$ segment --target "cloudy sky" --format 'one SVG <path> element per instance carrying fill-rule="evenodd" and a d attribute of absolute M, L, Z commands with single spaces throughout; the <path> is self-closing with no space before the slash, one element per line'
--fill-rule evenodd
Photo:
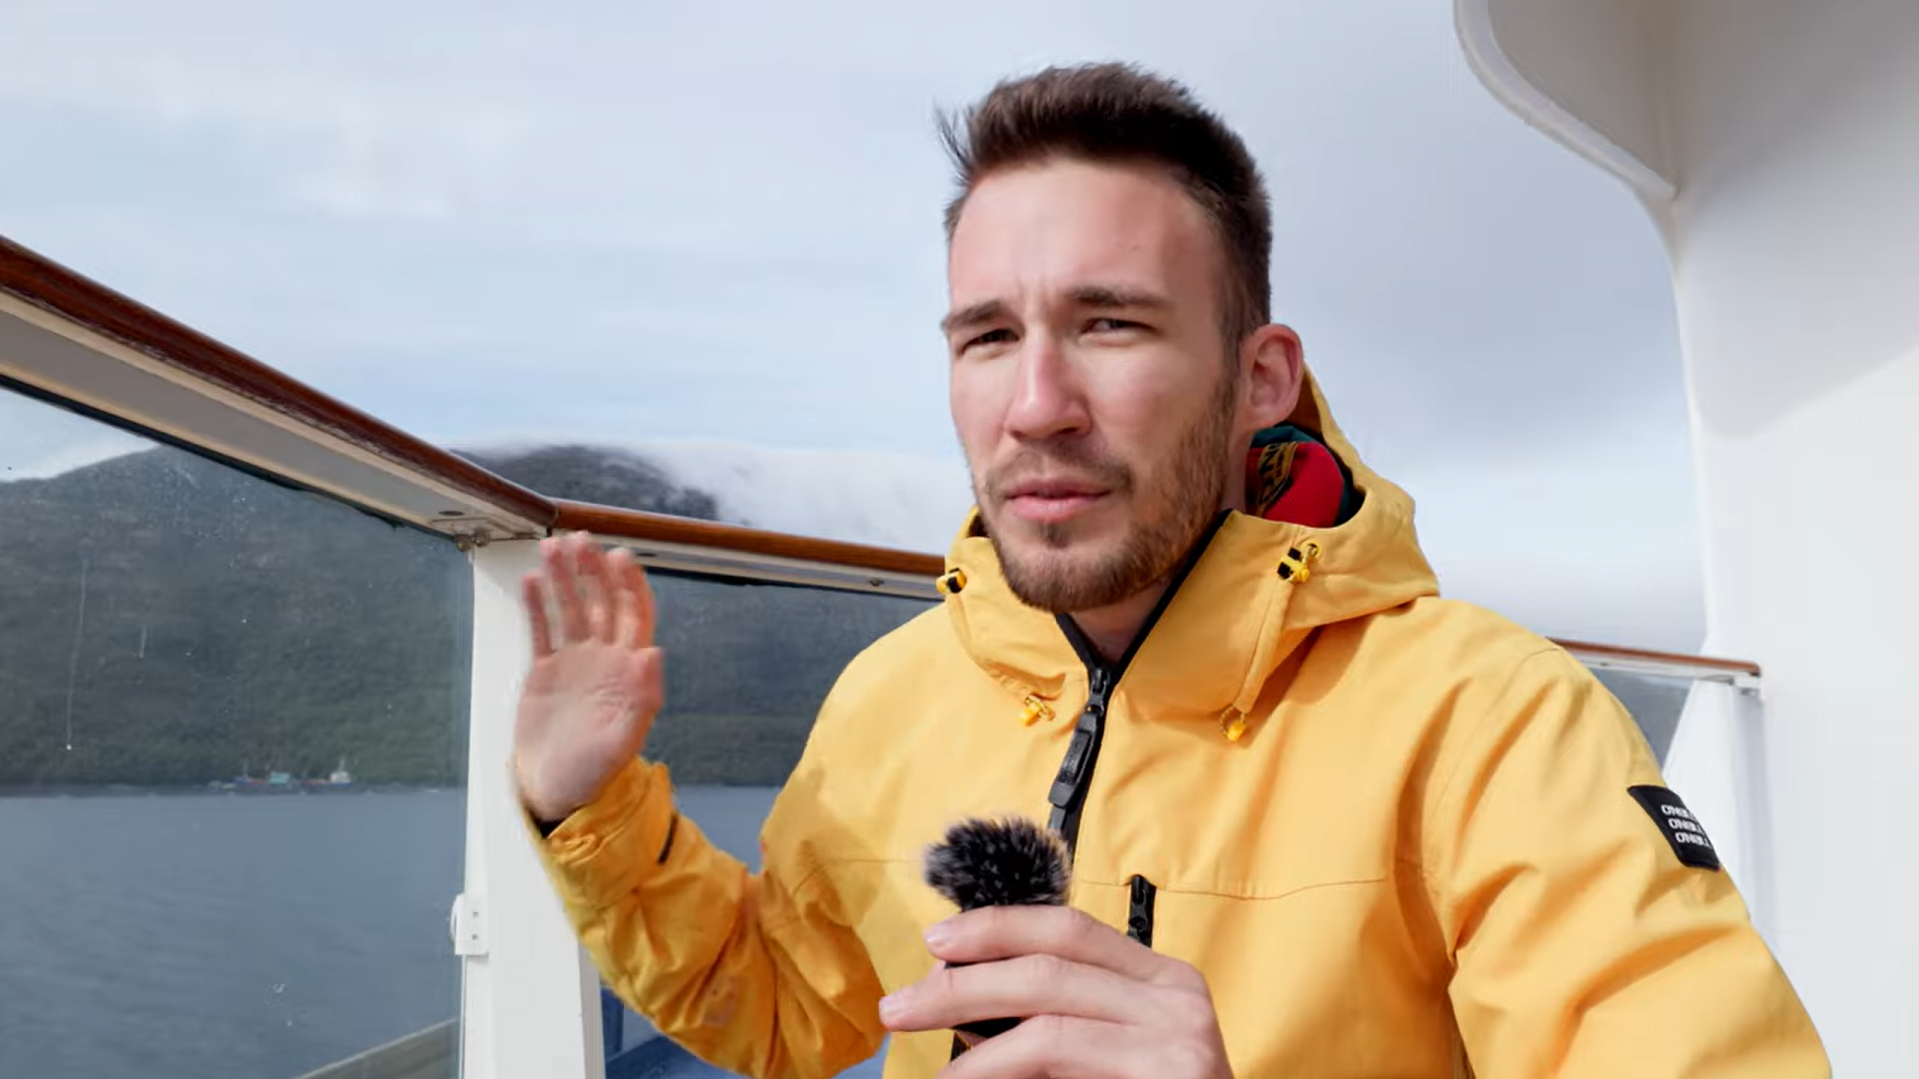
<path fill-rule="evenodd" d="M 939 546 L 966 498 L 944 395 L 942 206 L 951 182 L 930 126 L 935 107 L 969 101 L 999 77 L 1059 61 L 1127 58 L 1183 78 L 1242 131 L 1267 170 L 1276 205 L 1275 311 L 1300 331 L 1342 423 L 1371 462 L 1415 493 L 1422 534 L 1449 593 L 1487 603 L 1547 632 L 1685 649 L 1698 646 L 1702 623 L 1683 392 L 1666 265 L 1653 228 L 1623 187 L 1529 130 L 1493 102 L 1460 58 L 1446 0 L 904 4 L 329 3 L 10 0 L 0 51 L 0 232 L 405 428 L 452 445 L 563 436 L 659 447 L 692 472 L 761 484 L 761 523 L 833 534 L 859 532 L 835 501 L 793 497 L 831 468 L 840 491 L 925 476 L 909 536 Z M 21 470 L 84 457 L 93 435 L 16 402 L 0 407 L 0 459 Z"/>

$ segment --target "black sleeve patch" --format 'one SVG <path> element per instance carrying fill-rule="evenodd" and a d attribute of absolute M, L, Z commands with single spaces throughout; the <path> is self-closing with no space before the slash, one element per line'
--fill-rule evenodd
<path fill-rule="evenodd" d="M 1681 863 L 1688 866 L 1716 871 L 1721 870 L 1721 861 L 1703 827 L 1675 793 L 1664 787 L 1649 785 L 1629 787 L 1629 792 L 1653 820 Z"/>

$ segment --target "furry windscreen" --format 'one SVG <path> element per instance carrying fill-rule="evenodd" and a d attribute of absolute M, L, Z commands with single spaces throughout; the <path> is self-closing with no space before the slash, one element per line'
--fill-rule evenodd
<path fill-rule="evenodd" d="M 1029 819 L 1013 817 L 1002 820 L 968 819 L 950 827 L 942 842 L 929 847 L 925 860 L 926 882 L 964 911 L 998 905 L 1064 905 L 1069 885 L 1068 854 L 1060 838 Z"/>

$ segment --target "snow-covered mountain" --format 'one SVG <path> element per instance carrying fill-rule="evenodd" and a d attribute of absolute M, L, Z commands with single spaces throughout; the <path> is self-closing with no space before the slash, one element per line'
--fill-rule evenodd
<path fill-rule="evenodd" d="M 944 554 L 971 504 L 970 480 L 960 458 L 882 451 L 782 448 L 723 441 L 596 442 L 561 438 L 515 438 L 454 446 L 452 451 L 543 495 L 722 521 L 780 532 Z M 61 445 L 56 452 L 14 462 L 0 474 L 0 482 L 51 478 L 151 448 L 150 441 L 109 431 L 97 439 Z"/>
<path fill-rule="evenodd" d="M 945 552 L 972 502 L 965 466 L 957 459 L 894 452 L 776 448 L 734 442 L 558 443 L 516 439 L 462 448 L 456 452 L 543 494 L 715 519 L 776 531 L 936 553 Z"/>

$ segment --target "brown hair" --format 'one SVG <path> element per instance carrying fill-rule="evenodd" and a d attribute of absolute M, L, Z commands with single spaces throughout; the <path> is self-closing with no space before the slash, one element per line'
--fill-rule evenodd
<path fill-rule="evenodd" d="M 1125 64 L 1107 63 L 1055 68 L 1001 83 L 960 115 L 944 114 L 939 119 L 939 133 L 955 166 L 960 191 L 947 207 L 944 224 L 950 241 L 968 195 L 991 172 L 1057 157 L 1100 163 L 1145 165 L 1165 169 L 1206 213 L 1219 238 L 1224 256 L 1221 326 L 1231 347 L 1270 320 L 1271 210 L 1264 182 L 1252 157 L 1239 137 L 1180 84 Z"/>

